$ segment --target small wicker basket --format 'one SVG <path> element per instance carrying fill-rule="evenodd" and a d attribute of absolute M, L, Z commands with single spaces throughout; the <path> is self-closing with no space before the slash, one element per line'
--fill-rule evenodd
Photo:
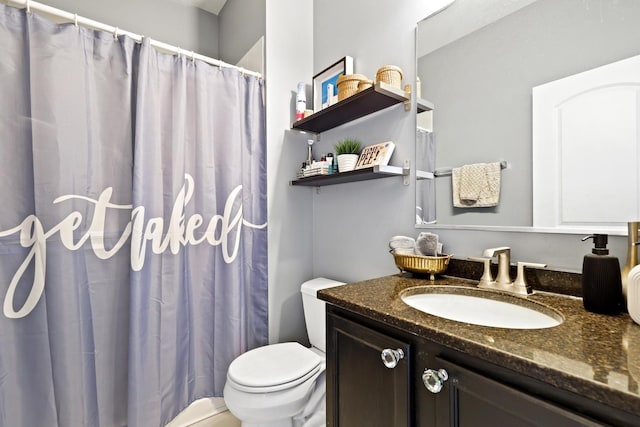
<path fill-rule="evenodd" d="M 401 254 L 391 251 L 396 265 L 400 272 L 408 271 L 413 273 L 430 274 L 430 280 L 435 280 L 435 274 L 443 273 L 447 268 L 452 255 L 428 256 Z"/>
<path fill-rule="evenodd" d="M 365 81 L 369 81 L 365 75 L 359 74 L 348 74 L 346 75 L 340 75 L 337 80 L 338 94 L 338 101 L 345 99 L 357 93 L 359 89 L 360 82 Z"/>
<path fill-rule="evenodd" d="M 367 89 L 373 86 L 373 81 L 368 79 L 364 80 L 361 80 L 358 85 L 358 92 L 362 92 L 362 91 Z"/>
<path fill-rule="evenodd" d="M 392 65 L 386 65 L 379 68 L 376 74 L 376 82 L 383 82 L 395 87 L 401 88 L 401 83 L 403 75 L 402 71 L 399 67 Z"/>

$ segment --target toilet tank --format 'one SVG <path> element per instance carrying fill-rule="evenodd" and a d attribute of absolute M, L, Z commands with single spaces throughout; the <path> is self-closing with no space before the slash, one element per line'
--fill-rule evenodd
<path fill-rule="evenodd" d="M 312 346 L 326 353 L 326 344 L 325 307 L 325 302 L 317 298 L 317 292 L 322 289 L 344 285 L 345 283 L 323 278 L 316 278 L 303 283 L 301 287 L 304 314 L 309 340 Z"/>

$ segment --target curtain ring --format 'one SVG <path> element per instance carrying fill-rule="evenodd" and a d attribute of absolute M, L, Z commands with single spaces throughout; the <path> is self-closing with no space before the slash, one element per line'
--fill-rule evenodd
<path fill-rule="evenodd" d="M 30 0 L 26 0 L 26 13 L 31 13 L 31 11 Z"/>
<path fill-rule="evenodd" d="M 181 49 L 179 46 L 177 49 L 177 55 L 178 59 L 180 59 L 182 54 Z"/>
<path fill-rule="evenodd" d="M 190 60 L 191 58 L 192 62 L 195 62 L 195 52 L 193 51 L 191 51 Z"/>
<path fill-rule="evenodd" d="M 78 27 L 78 15 L 76 12 L 74 15 L 74 23 L 75 27 Z"/>
<path fill-rule="evenodd" d="M 114 29 L 114 39 L 116 39 L 117 41 L 118 36 L 118 32 L 119 28 L 116 26 Z"/>

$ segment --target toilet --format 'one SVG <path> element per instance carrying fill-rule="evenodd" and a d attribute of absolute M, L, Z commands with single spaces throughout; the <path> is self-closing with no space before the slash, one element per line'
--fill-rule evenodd
<path fill-rule="evenodd" d="M 302 284 L 301 289 L 306 326 L 311 347 L 307 348 L 296 342 L 288 342 L 268 345 L 251 350 L 239 356 L 230 364 L 223 393 L 226 406 L 233 415 L 240 420 L 242 427 L 292 427 L 295 416 L 303 410 L 310 399 L 317 383 L 324 384 L 326 340 L 325 335 L 325 303 L 316 297 L 317 292 L 322 289 L 343 285 L 345 283 L 323 278 L 316 278 Z"/>

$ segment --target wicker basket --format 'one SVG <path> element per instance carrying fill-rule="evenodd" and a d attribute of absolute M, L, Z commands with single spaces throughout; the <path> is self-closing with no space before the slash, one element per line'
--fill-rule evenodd
<path fill-rule="evenodd" d="M 386 65 L 379 68 L 376 74 L 376 82 L 383 82 L 395 87 L 401 88 L 402 75 L 402 71 L 399 67 L 391 65 Z"/>
<path fill-rule="evenodd" d="M 358 85 L 358 90 L 356 91 L 360 92 L 369 88 L 373 86 L 373 81 L 371 80 L 367 79 L 365 80 L 361 80 Z"/>
<path fill-rule="evenodd" d="M 348 74 L 339 76 L 337 81 L 338 93 L 338 101 L 345 99 L 357 93 L 359 85 L 361 81 L 369 81 L 365 75 L 359 74 Z"/>
<path fill-rule="evenodd" d="M 430 274 L 430 279 L 435 280 L 435 274 L 443 273 L 447 268 L 452 255 L 430 256 L 426 256 L 402 254 L 391 252 L 394 258 L 395 263 L 400 272 L 408 271 L 413 273 Z"/>

